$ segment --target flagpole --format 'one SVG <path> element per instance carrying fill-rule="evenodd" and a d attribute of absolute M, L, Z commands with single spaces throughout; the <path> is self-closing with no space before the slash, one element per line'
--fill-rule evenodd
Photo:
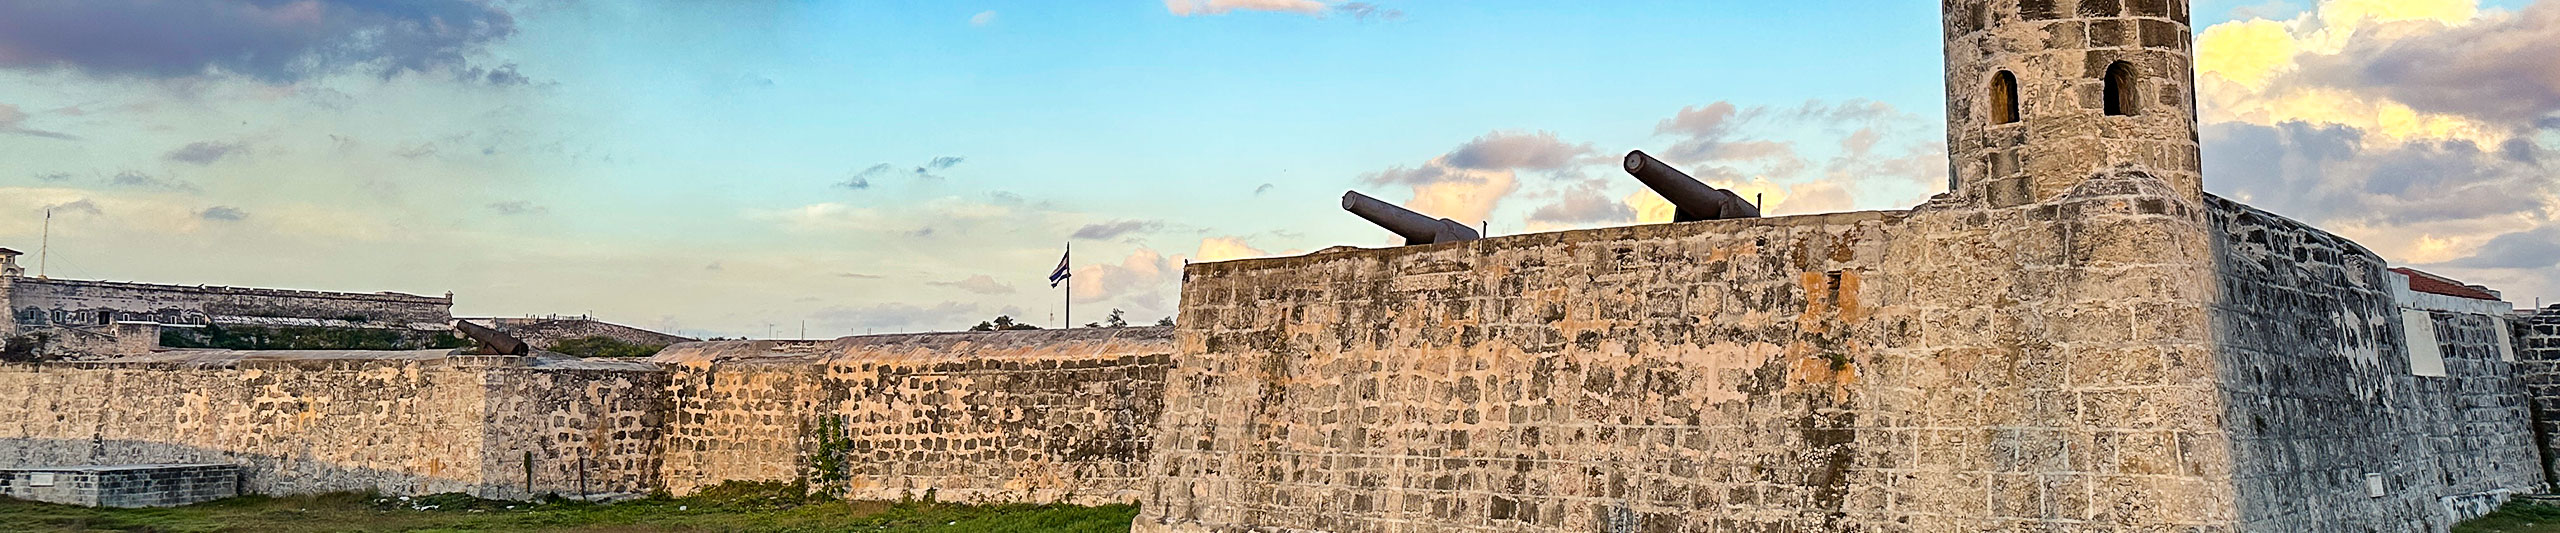
<path fill-rule="evenodd" d="M 1071 265 L 1072 243 L 1070 240 L 1066 245 L 1066 251 L 1061 261 L 1067 263 L 1068 275 L 1064 280 L 1065 292 L 1062 298 L 1065 311 L 1065 320 L 1062 324 L 1062 329 L 1072 329 L 1072 269 Z"/>

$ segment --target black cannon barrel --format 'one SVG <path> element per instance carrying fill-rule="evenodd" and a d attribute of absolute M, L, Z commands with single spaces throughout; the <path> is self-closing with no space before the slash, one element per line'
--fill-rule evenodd
<path fill-rule="evenodd" d="M 1481 237 L 1474 229 L 1462 223 L 1444 218 L 1434 218 L 1352 191 L 1346 191 L 1342 201 L 1343 209 L 1404 237 L 1409 245 L 1420 245 L 1474 240 Z"/>
<path fill-rule="evenodd" d="M 480 345 L 480 355 L 527 355 L 531 348 L 525 342 L 504 333 L 463 320 L 456 320 L 453 327 Z"/>
<path fill-rule="evenodd" d="M 1726 190 L 1714 188 L 1638 150 L 1629 152 L 1624 160 L 1624 169 L 1633 176 L 1677 207 L 1676 222 L 1683 222 L 1737 218 L 1753 218 L 1761 216 L 1759 207 Z"/>

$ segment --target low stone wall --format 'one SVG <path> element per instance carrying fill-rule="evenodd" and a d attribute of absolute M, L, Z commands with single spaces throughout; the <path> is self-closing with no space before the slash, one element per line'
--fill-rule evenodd
<path fill-rule="evenodd" d="M 808 480 L 818 490 L 856 499 L 895 499 L 932 496 L 943 501 L 1117 503 L 1135 501 L 1160 404 L 1163 379 L 1173 347 L 1170 328 L 1105 328 L 1097 329 L 865 336 L 822 342 L 731 341 L 675 345 L 652 360 L 671 367 L 671 408 L 664 446 L 663 482 L 678 495 L 729 480 Z"/>
<path fill-rule="evenodd" d="M 240 466 L 226 464 L 199 464 L 195 465 L 167 465 L 77 466 L 0 469 L 0 495 L 18 499 L 71 505 L 121 507 L 163 507 L 185 505 L 232 497 L 239 494 Z"/>
<path fill-rule="evenodd" d="M 0 429 L 0 465 L 222 463 L 243 465 L 246 491 L 273 495 L 369 489 L 392 494 L 461 492 L 490 497 L 518 497 L 541 492 L 570 492 L 583 476 L 589 492 L 641 492 L 651 489 L 655 465 L 629 457 L 650 452 L 657 438 L 637 416 L 662 393 L 662 376 L 650 365 L 546 358 L 454 356 L 444 352 L 263 352 L 179 351 L 99 361 L 0 365 Z M 527 489 L 522 451 L 536 451 L 531 488 Z M 574 457 L 591 459 L 581 477 Z"/>

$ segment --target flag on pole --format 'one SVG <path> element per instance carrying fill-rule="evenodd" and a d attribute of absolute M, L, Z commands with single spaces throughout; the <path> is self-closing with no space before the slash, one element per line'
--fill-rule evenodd
<path fill-rule="evenodd" d="M 1052 288 L 1056 288 L 1060 283 L 1072 277 L 1069 265 L 1069 259 L 1071 252 L 1062 255 L 1060 262 L 1049 276 Z"/>

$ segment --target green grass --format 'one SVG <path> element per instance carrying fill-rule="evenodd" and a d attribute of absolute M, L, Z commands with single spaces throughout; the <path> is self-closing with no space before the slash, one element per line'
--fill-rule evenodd
<path fill-rule="evenodd" d="M 106 509 L 56 505 L 0 498 L 0 531 L 275 532 L 395 532 L 538 531 L 571 532 L 679 532 L 702 531 L 947 533 L 970 532 L 1127 532 L 1137 510 L 1134 506 L 1006 505 L 977 506 L 923 502 L 847 502 L 804 496 L 795 488 L 779 484 L 731 484 L 683 498 L 653 498 L 607 504 L 566 501 L 537 504 L 482 500 L 452 493 L 405 500 L 350 493 L 288 497 L 247 496 L 182 507 L 153 509 Z"/>
<path fill-rule="evenodd" d="M 2488 515 L 2458 524 L 2452 528 L 2453 533 L 2560 533 L 2560 507 L 2517 501 L 2508 504 Z"/>

